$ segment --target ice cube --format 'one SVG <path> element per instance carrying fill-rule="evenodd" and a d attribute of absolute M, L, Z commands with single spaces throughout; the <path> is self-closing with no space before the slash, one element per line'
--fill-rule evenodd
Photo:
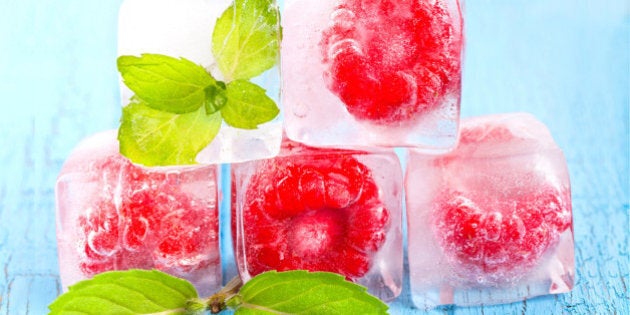
<path fill-rule="evenodd" d="M 290 139 L 316 146 L 343 145 L 366 145 L 419 147 L 426 151 L 443 152 L 455 146 L 457 134 L 461 88 L 461 60 L 463 41 L 461 9 L 458 0 L 419 1 L 371 0 L 327 0 L 319 1 L 295 0 L 287 2 L 283 10 L 283 40 L 281 52 L 282 102 L 285 109 L 286 131 Z"/>
<path fill-rule="evenodd" d="M 505 303 L 546 294 L 567 292 L 573 287 L 575 274 L 569 175 L 564 157 L 545 125 L 529 114 L 516 113 L 469 118 L 462 121 L 459 145 L 450 153 L 443 155 L 428 155 L 410 150 L 405 183 L 408 225 L 408 245 L 411 291 L 414 304 L 423 309 L 445 304 L 470 305 Z"/>
<path fill-rule="evenodd" d="M 308 147 L 298 143 L 284 140 L 280 156 L 274 158 L 232 165 L 233 188 L 232 193 L 232 219 L 236 260 L 241 277 L 245 280 L 267 270 L 287 270 L 302 269 L 335 272 L 367 287 L 371 293 L 385 300 L 391 300 L 401 292 L 402 280 L 402 246 L 401 215 L 402 171 L 394 150 L 375 149 L 368 151 Z"/>
<path fill-rule="evenodd" d="M 218 66 L 212 52 L 212 39 L 214 27 L 217 20 L 233 1 L 229 0 L 188 0 L 184 1 L 164 0 L 124 0 L 119 15 L 118 56 L 129 55 L 138 56 L 144 53 L 161 54 L 178 58 L 182 57 L 201 65 L 217 80 L 228 82 Z M 231 163 L 275 156 L 279 152 L 282 134 L 282 109 L 280 115 L 271 121 L 260 125 L 258 129 L 239 129 L 223 123 L 218 135 L 208 147 L 198 154 L 197 163 Z M 250 80 L 266 90 L 266 94 L 280 106 L 279 97 L 280 80 L 277 66 Z M 121 80 L 120 85 L 123 105 L 128 105 L 133 94 Z"/>
<path fill-rule="evenodd" d="M 64 290 L 74 283 L 105 271 L 135 268 L 146 269 L 157 269 L 191 281 L 203 296 L 212 293 L 221 287 L 221 268 L 218 233 L 218 167 L 214 165 L 189 167 L 145 168 L 132 164 L 118 153 L 118 144 L 115 130 L 95 134 L 81 142 L 70 155 L 60 173 L 56 185 L 57 229 L 60 275 Z"/>

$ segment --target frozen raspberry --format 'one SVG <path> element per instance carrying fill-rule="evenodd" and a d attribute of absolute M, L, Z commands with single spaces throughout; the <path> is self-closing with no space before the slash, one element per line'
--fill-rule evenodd
<path fill-rule="evenodd" d="M 112 204 L 101 202 L 94 208 L 88 208 L 86 216 L 79 218 L 79 224 L 86 238 L 86 243 L 94 254 L 104 256 L 108 256 L 114 254 L 118 250 L 117 246 L 119 239 L 119 216 Z"/>
<path fill-rule="evenodd" d="M 344 102 L 349 112 L 357 119 L 389 124 L 410 120 L 417 114 L 426 113 L 440 106 L 448 96 L 458 92 L 461 79 L 461 63 L 460 58 L 462 42 L 461 30 L 454 25 L 461 25 L 461 21 L 452 22 L 453 18 L 442 1 L 358 0 L 342 0 L 331 15 L 331 24 L 324 32 L 320 43 L 323 61 L 327 68 L 325 77 L 328 88 Z"/>
<path fill-rule="evenodd" d="M 242 218 L 245 252 L 249 273 L 255 275 L 268 270 L 286 270 L 305 269 L 313 271 L 327 271 L 341 274 L 350 279 L 361 278 L 370 268 L 371 255 L 383 245 L 389 224 L 389 214 L 379 198 L 379 191 L 368 168 L 349 154 L 312 148 L 303 149 L 300 154 L 280 157 L 262 162 L 258 165 L 243 196 Z M 236 200 L 237 194 L 233 193 L 232 199 Z"/>
<path fill-rule="evenodd" d="M 161 231 L 161 225 L 165 217 L 176 211 L 193 212 L 190 198 L 186 194 L 180 193 L 178 188 L 163 184 L 152 189 L 147 188 L 149 184 L 142 185 L 136 184 L 140 187 L 146 187 L 135 191 L 128 192 L 128 198 L 123 199 L 123 203 L 120 212 L 123 217 L 123 228 L 122 243 L 123 247 L 129 250 L 134 251 L 152 244 L 156 242 L 155 238 L 159 236 Z"/>
<path fill-rule="evenodd" d="M 499 201 L 494 201 L 487 197 L 466 195 L 459 192 L 447 192 L 443 194 L 435 209 L 434 233 L 448 260 L 454 264 L 457 274 L 471 281 L 495 285 L 516 281 L 529 272 L 542 258 L 546 252 L 557 244 L 561 233 L 568 229 L 571 223 L 570 205 L 565 204 L 565 193 L 549 188 L 536 193 L 524 194 Z"/>
<path fill-rule="evenodd" d="M 116 253 L 107 256 L 96 253 L 87 243 L 83 243 L 83 252 L 85 256 L 80 260 L 79 264 L 79 268 L 84 275 L 88 276 L 92 276 L 96 274 L 104 271 L 111 270 L 115 269 L 116 261 L 119 255 Z"/>
<path fill-rule="evenodd" d="M 158 242 L 153 252 L 153 255 L 157 268 L 163 270 L 171 270 L 181 273 L 186 273 L 206 266 L 215 260 L 217 256 L 212 250 L 216 246 L 218 235 L 214 232 L 217 228 L 216 221 L 211 219 L 203 209 L 195 209 L 189 205 L 190 208 L 181 208 L 173 211 L 162 218 L 160 227 L 158 231 L 159 235 Z"/>
<path fill-rule="evenodd" d="M 204 204 L 182 192 L 177 184 L 162 172 L 151 171 L 135 166 L 120 156 L 114 156 L 94 164 L 94 172 L 100 172 L 104 192 L 98 201 L 82 216 L 77 219 L 82 235 L 81 239 L 83 249 L 80 259 L 80 269 L 87 276 L 110 270 L 137 268 L 147 269 L 156 268 L 166 271 L 184 273 L 205 267 L 217 258 L 213 250 L 216 246 L 218 223 L 207 211 Z"/>
<path fill-rule="evenodd" d="M 378 187 L 372 182 L 366 182 L 362 194 L 362 198 L 356 202 L 363 207 L 362 211 L 355 211 L 350 214 L 348 218 L 348 222 L 353 228 L 348 231 L 347 237 L 347 241 L 355 247 L 365 249 L 369 251 L 377 251 L 385 240 L 387 231 L 383 227 L 387 226 L 389 221 L 389 213 L 380 202 L 377 197 L 378 195 Z"/>
<path fill-rule="evenodd" d="M 293 227 L 287 231 L 287 242 L 290 244 L 295 255 L 306 261 L 316 261 L 331 248 L 335 248 L 339 246 L 339 242 L 343 240 L 344 227 L 340 223 L 346 220 L 340 212 L 330 209 L 321 209 L 318 211 L 310 211 L 302 215 L 296 216 L 292 221 Z"/>
<path fill-rule="evenodd" d="M 82 236 L 82 242 L 83 256 L 79 267 L 83 273 L 90 276 L 95 274 L 104 270 L 110 270 L 114 266 L 117 259 L 119 248 L 118 244 L 119 240 L 119 217 L 114 205 L 108 202 L 101 201 L 96 203 L 94 207 L 87 209 L 86 214 L 78 218 L 79 230 Z"/>

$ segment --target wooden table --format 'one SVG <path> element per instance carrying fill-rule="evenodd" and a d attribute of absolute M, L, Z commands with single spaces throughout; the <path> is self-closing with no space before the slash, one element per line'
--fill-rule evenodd
<path fill-rule="evenodd" d="M 565 152 L 572 179 L 577 271 L 577 285 L 571 293 L 537 298 L 514 304 L 465 308 L 451 307 L 426 312 L 411 307 L 407 280 L 402 296 L 391 304 L 391 314 L 629 314 L 628 238 L 629 232 L 629 163 L 630 11 L 628 2 L 623 0 L 514 0 L 510 1 L 468 0 L 465 8 L 467 41 L 462 108 L 462 116 L 521 111 L 531 112 L 548 125 L 559 145 Z M 55 232 L 54 183 L 63 161 L 80 139 L 95 132 L 118 127 L 120 108 L 115 62 L 116 54 L 117 10 L 121 0 L 99 1 L 69 0 L 60 1 L 2 0 L 0 6 L 0 107 L 0 215 L 0 314 L 46 314 L 48 304 L 60 293 Z M 233 273 L 233 258 L 230 247 L 223 252 L 227 274 Z"/>

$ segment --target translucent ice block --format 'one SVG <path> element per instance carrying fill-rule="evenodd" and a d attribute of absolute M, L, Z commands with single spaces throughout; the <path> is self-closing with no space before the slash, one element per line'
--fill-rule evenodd
<path fill-rule="evenodd" d="M 290 139 L 316 146 L 343 145 L 414 146 L 426 151 L 443 152 L 455 146 L 458 127 L 461 87 L 461 61 L 463 42 L 461 9 L 458 0 L 416 1 L 378 0 L 287 0 L 283 10 L 283 40 L 281 52 L 282 98 L 285 114 L 287 135 Z"/>
<path fill-rule="evenodd" d="M 285 140 L 280 156 L 270 159 L 232 165 L 233 188 L 232 193 L 232 219 L 236 260 L 241 277 L 246 280 L 266 270 L 290 270 L 301 269 L 336 272 L 368 288 L 371 293 L 385 300 L 391 300 L 401 292 L 402 280 L 402 251 L 401 214 L 402 172 L 397 156 L 392 150 L 354 151 L 335 149 L 318 149 L 305 146 Z"/>
<path fill-rule="evenodd" d="M 113 130 L 94 135 L 81 142 L 71 154 L 61 170 L 56 185 L 57 233 L 60 275 L 64 291 L 70 285 L 104 271 L 136 268 L 145 269 L 158 269 L 179 277 L 186 278 L 195 285 L 200 294 L 209 294 L 221 287 L 221 269 L 218 234 L 218 209 L 217 166 L 177 167 L 147 169 L 133 165 L 118 153 L 117 133 Z"/>
<path fill-rule="evenodd" d="M 212 53 L 212 40 L 215 23 L 225 10 L 232 4 L 233 0 L 125 0 L 119 11 L 118 56 L 126 55 L 139 56 L 144 53 L 161 54 L 178 58 L 183 57 L 206 68 L 215 79 L 229 83 L 233 78 L 226 78 L 219 68 Z M 201 163 L 227 163 L 272 157 L 279 152 L 282 134 L 282 108 L 280 114 L 272 121 L 262 124 L 256 129 L 241 129 L 232 127 L 224 122 L 217 136 L 209 146 L 199 153 L 196 160 Z M 250 80 L 266 90 L 266 94 L 280 106 L 279 97 L 280 80 L 278 67 L 276 66 Z M 133 94 L 121 81 L 120 85 L 123 105 L 128 104 Z M 249 51 L 238 51 L 244 55 L 253 53 Z"/>
<path fill-rule="evenodd" d="M 567 292 L 573 288 L 575 274 L 570 185 L 565 158 L 545 126 L 529 114 L 503 114 L 466 119 L 462 121 L 460 144 L 454 151 L 442 156 L 432 156 L 410 151 L 405 183 L 408 217 L 408 244 L 410 279 L 413 301 L 419 308 L 429 308 L 444 304 L 470 305 L 506 303 L 541 295 Z"/>

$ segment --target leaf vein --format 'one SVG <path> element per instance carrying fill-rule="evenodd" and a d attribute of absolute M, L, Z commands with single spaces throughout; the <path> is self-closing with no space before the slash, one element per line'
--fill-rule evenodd
<path fill-rule="evenodd" d="M 245 48 L 255 31 L 256 30 L 262 28 L 257 26 L 259 25 L 261 18 L 258 12 L 258 8 L 253 8 L 251 15 L 254 16 L 259 16 L 254 21 L 250 30 L 246 34 L 248 35 L 242 40 L 239 39 L 238 51 L 236 53 L 234 61 L 230 70 L 231 75 L 232 77 L 234 72 L 239 65 L 239 61 L 241 58 L 241 56 L 244 52 Z M 260 23 L 263 25 L 264 27 L 264 23 Z"/>
<path fill-rule="evenodd" d="M 244 302 L 245 303 L 242 303 L 240 307 L 248 308 L 252 309 L 261 310 L 271 313 L 283 315 L 291 315 L 295 313 L 287 313 L 272 309 L 261 305 Z"/>
<path fill-rule="evenodd" d="M 187 86 L 195 88 L 200 88 L 198 89 L 205 87 L 201 84 L 199 84 L 191 82 L 184 82 L 176 80 L 160 74 L 156 74 L 156 72 L 147 69 L 139 68 L 137 69 L 138 73 L 149 74 L 147 75 L 153 76 L 157 78 L 161 78 L 161 81 L 164 81 L 173 82 L 178 85 L 185 86 Z M 180 74 L 184 74 L 181 72 L 176 70 L 169 65 L 166 66 L 170 66 L 172 70 L 174 70 Z M 152 82 L 150 81 L 143 80 L 141 81 L 148 82 Z"/>
<path fill-rule="evenodd" d="M 103 300 L 115 305 L 119 307 L 127 310 L 132 313 L 134 313 L 134 311 L 128 307 L 124 305 L 122 305 L 113 300 L 113 299 L 101 296 L 95 295 L 82 295 L 80 294 L 76 296 L 84 296 L 88 298 L 93 298 L 99 300 Z M 74 309 L 69 308 L 71 309 L 66 309 L 68 310 L 72 310 Z M 75 311 L 79 311 L 81 310 L 73 310 Z"/>
<path fill-rule="evenodd" d="M 254 299 L 257 295 L 263 292 L 271 289 L 278 286 L 293 282 L 298 281 L 298 279 L 288 279 L 283 281 L 279 281 L 273 284 L 268 286 L 264 286 L 258 291 L 254 291 L 254 293 L 248 293 L 247 296 L 249 300 L 250 300 Z"/>
<path fill-rule="evenodd" d="M 165 126 L 174 124 L 174 121 L 181 115 L 175 113 L 172 117 L 165 121 L 157 127 L 144 133 L 142 137 L 138 138 L 138 142 L 141 143 L 146 143 L 148 137 L 153 136 L 159 132 L 159 130 L 161 130 L 164 128 L 168 128 Z M 166 137 L 162 137 L 161 141 L 157 143 L 159 144 L 164 143 L 162 142 L 166 140 Z"/>
<path fill-rule="evenodd" d="M 321 301 L 320 303 L 311 305 L 307 308 L 298 312 L 296 312 L 296 314 L 300 314 L 306 312 L 307 312 L 310 310 L 315 309 L 323 305 L 329 304 L 333 304 L 333 303 L 342 301 L 347 300 L 351 300 L 352 298 L 353 297 L 348 297 L 336 299 L 331 299 L 331 297 L 329 296 L 327 296 L 327 300 L 325 301 Z"/>
<path fill-rule="evenodd" d="M 193 130 L 197 123 L 200 122 L 203 114 L 202 110 L 198 110 L 195 115 L 192 123 L 188 125 L 184 132 L 182 134 L 187 141 L 189 141 L 190 135 L 193 134 Z M 183 148 L 181 145 L 177 147 L 177 150 L 172 150 L 171 154 L 168 156 L 168 160 L 172 160 L 170 159 L 175 155 L 179 156 L 182 155 Z M 175 128 L 178 126 L 174 126 L 171 128 Z M 173 124 L 175 124 L 174 121 Z"/>
<path fill-rule="evenodd" d="M 276 44 L 277 42 L 277 40 L 272 40 L 265 45 L 258 49 L 242 55 L 242 58 L 245 59 L 249 58 L 253 56 L 256 57 L 256 53 L 257 54 L 264 50 L 268 47 Z"/>
<path fill-rule="evenodd" d="M 223 57 L 228 44 L 232 38 L 233 34 L 237 33 L 237 27 L 238 23 L 237 18 L 237 12 L 236 14 L 237 9 L 235 3 L 232 6 L 232 22 L 229 30 L 225 36 L 222 43 L 220 50 L 216 54 L 215 58 L 218 60 L 223 60 Z M 232 73 L 223 73 L 223 74 L 229 82 L 232 78 Z"/>
<path fill-rule="evenodd" d="M 299 299 L 301 295 L 304 295 L 309 293 L 320 287 L 325 286 L 332 286 L 329 284 L 324 283 L 320 283 L 311 287 L 307 290 L 302 292 L 301 291 L 299 295 L 294 295 L 288 299 L 283 300 L 278 302 L 274 304 L 269 305 L 270 307 L 275 306 L 281 305 L 296 299 Z M 332 301 L 340 301 L 345 300 L 351 298 L 346 296 L 338 299 L 333 299 L 329 296 L 326 296 L 326 300 L 321 302 L 322 303 L 311 305 L 308 309 L 319 306 L 325 304 L 326 304 Z"/>
<path fill-rule="evenodd" d="M 115 284 L 122 287 L 126 288 L 139 294 L 146 298 L 147 301 L 149 301 L 155 305 L 161 307 L 165 308 L 167 307 L 159 303 L 159 302 L 153 299 L 150 299 L 146 294 L 141 291 L 127 285 L 123 283 L 117 282 Z M 179 295 L 182 299 L 187 299 L 189 298 L 180 291 L 172 288 L 166 288 L 162 287 L 162 289 L 169 289 L 169 291 L 174 292 Z M 157 283 L 161 285 L 162 283 L 158 281 L 156 281 L 152 279 L 142 278 L 138 278 L 144 281 Z"/>

